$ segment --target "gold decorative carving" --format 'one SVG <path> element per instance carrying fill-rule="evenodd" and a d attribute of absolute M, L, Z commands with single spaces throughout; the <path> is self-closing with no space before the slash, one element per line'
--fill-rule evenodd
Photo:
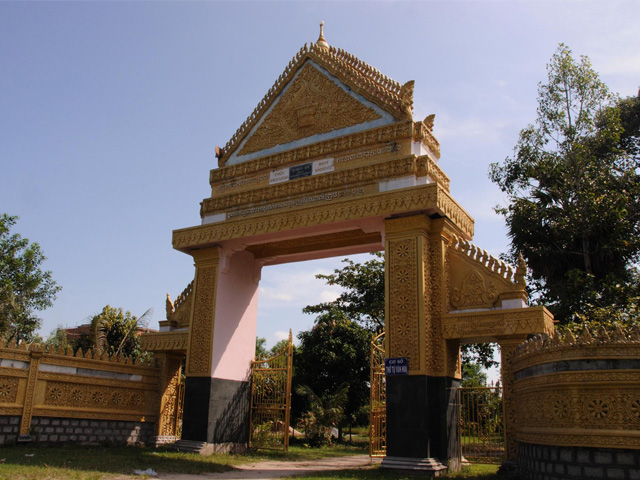
<path fill-rule="evenodd" d="M 158 368 L 129 363 L 130 359 L 123 358 L 103 359 L 91 358 L 91 352 L 84 356 L 74 357 L 72 352 L 64 351 L 57 353 L 44 351 L 41 345 L 12 346 L 0 349 L 0 359 L 19 360 L 27 364 L 29 368 L 0 367 L 0 415 L 21 415 L 20 434 L 28 434 L 33 416 L 54 416 L 70 418 L 86 418 L 135 421 L 155 421 L 154 413 L 158 389 Z M 61 372 L 41 370 L 44 365 L 66 367 Z"/>
<path fill-rule="evenodd" d="M 443 300 L 446 295 L 444 291 L 446 284 L 444 277 L 447 245 L 447 241 L 443 234 L 445 223 L 444 218 L 434 222 L 434 227 L 430 236 L 429 246 L 431 253 L 431 260 L 430 271 L 432 286 L 430 294 L 425 291 L 425 296 L 431 296 L 431 321 L 430 332 L 432 352 L 430 356 L 430 369 L 433 375 L 442 376 L 457 377 L 461 375 L 459 360 L 457 355 L 454 362 L 453 352 L 448 348 L 443 336 L 442 328 Z"/>
<path fill-rule="evenodd" d="M 468 259 L 477 265 L 479 265 L 496 274 L 508 282 L 515 284 L 516 280 L 514 276 L 514 271 L 511 266 L 487 253 L 486 250 L 482 250 L 466 240 L 458 236 L 454 236 L 454 241 L 451 246 L 456 253 Z"/>
<path fill-rule="evenodd" d="M 426 155 L 417 158 L 417 176 L 429 176 L 432 180 L 441 185 L 448 193 L 450 188 L 450 179 L 439 166 L 436 162 Z"/>
<path fill-rule="evenodd" d="M 530 429 L 528 428 L 518 432 L 517 441 L 525 443 L 564 446 L 577 446 L 599 448 L 640 449 L 640 432 L 599 432 L 596 436 L 590 430 L 572 431 L 563 430 L 558 432 L 549 433 L 540 429 Z"/>
<path fill-rule="evenodd" d="M 414 126 L 413 122 L 404 122 L 384 126 L 353 134 L 339 137 L 267 156 L 233 165 L 224 166 L 210 171 L 210 185 L 226 181 L 235 181 L 236 179 L 261 172 L 266 172 L 286 166 L 306 162 L 313 159 L 331 156 L 334 157 L 345 151 L 364 148 L 398 142 L 412 138 Z"/>
<path fill-rule="evenodd" d="M 401 102 L 401 108 L 403 112 L 408 118 L 412 118 L 413 110 L 413 97 L 415 81 L 411 80 L 413 81 L 409 81 L 402 86 L 399 94 Z"/>
<path fill-rule="evenodd" d="M 157 429 L 157 435 L 170 436 L 176 435 L 176 423 L 178 392 L 182 362 L 183 356 L 168 355 L 158 360 L 161 373 L 159 381 L 160 391 L 160 399 Z"/>
<path fill-rule="evenodd" d="M 256 259 L 275 256 L 301 253 L 359 245 L 377 244 L 381 244 L 381 234 L 377 232 L 371 233 L 366 233 L 361 230 L 350 230 L 342 232 L 338 232 L 310 237 L 297 238 L 286 240 L 266 243 L 247 247 L 246 250 L 252 253 Z"/>
<path fill-rule="evenodd" d="M 105 378 L 81 375 L 65 374 L 50 372 L 39 372 L 38 381 L 66 382 L 71 383 L 90 386 L 99 386 L 119 388 L 121 387 L 128 388 L 132 388 L 140 390 L 148 390 L 157 391 L 157 378 L 158 372 L 156 369 L 154 377 L 144 377 L 139 381 L 110 378 Z"/>
<path fill-rule="evenodd" d="M 449 259 L 451 266 L 449 272 L 449 309 L 454 310 L 488 308 L 499 307 L 503 301 L 511 299 L 519 299 L 525 301 L 527 297 L 525 289 L 524 273 L 527 269 L 521 262 L 514 274 L 513 268 L 472 244 L 457 235 L 452 235 L 453 242 L 450 248 Z"/>
<path fill-rule="evenodd" d="M 626 383 L 611 384 L 614 382 L 621 382 L 613 372 L 609 372 L 608 378 L 602 383 L 593 378 L 584 383 L 575 382 L 568 375 L 558 376 L 544 385 L 539 385 L 535 388 L 526 381 L 516 381 L 518 436 L 534 429 L 549 435 L 553 433 L 559 437 L 554 439 L 553 444 L 564 445 L 562 437 L 570 431 L 589 437 L 589 444 L 605 448 L 616 446 L 601 443 L 600 433 L 605 429 L 610 436 L 613 431 L 619 431 L 622 437 L 624 432 L 633 431 L 640 435 L 640 418 L 637 413 L 640 402 L 640 387 L 625 388 Z"/>
<path fill-rule="evenodd" d="M 371 192 L 366 192 L 364 187 L 356 187 L 312 194 L 290 199 L 283 199 L 283 200 L 231 211 L 226 214 L 227 220 L 237 217 L 245 217 L 250 215 L 263 214 L 284 210 L 297 209 L 302 207 L 331 202 L 343 201 L 352 197 L 359 197 Z"/>
<path fill-rule="evenodd" d="M 512 461 L 516 459 L 518 454 L 517 432 L 520 420 L 516 411 L 517 400 L 514 388 L 514 372 L 512 365 L 517 345 L 526 337 L 522 336 L 518 337 L 516 336 L 509 339 L 503 339 L 500 341 L 501 363 L 501 376 L 503 391 L 503 420 L 505 440 L 505 449 L 506 459 Z"/>
<path fill-rule="evenodd" d="M 388 324 L 387 329 L 390 346 L 390 357 L 407 357 L 409 361 L 409 369 L 416 372 L 420 370 L 419 325 L 420 321 L 417 302 L 419 297 L 418 292 L 418 247 L 416 238 L 408 238 L 388 241 L 388 296 Z"/>
<path fill-rule="evenodd" d="M 255 131 L 247 139 L 238 155 L 244 155 L 276 146 L 286 144 L 299 139 L 375 120 L 382 117 L 374 110 L 361 103 L 311 65 L 306 64 Z"/>
<path fill-rule="evenodd" d="M 15 403 L 17 398 L 18 390 L 18 379 L 14 378 L 0 377 L 0 404 Z"/>
<path fill-rule="evenodd" d="M 455 308 L 460 309 L 480 308 L 488 305 L 493 306 L 498 300 L 499 293 L 495 283 L 489 281 L 488 286 L 482 275 L 477 270 L 472 269 L 463 280 L 459 288 L 454 288 L 451 294 L 451 303 Z"/>
<path fill-rule="evenodd" d="M 195 284 L 193 316 L 189 332 L 189 344 L 187 354 L 187 376 L 209 376 L 211 371 L 211 361 L 214 326 L 215 303 L 217 283 L 219 255 L 218 250 L 215 249 L 204 253 L 196 252 L 202 255 L 196 258 L 196 277 Z"/>
<path fill-rule="evenodd" d="M 189 336 L 188 331 L 175 332 L 174 330 L 169 332 L 157 332 L 147 333 L 140 336 L 141 346 L 143 350 L 155 352 L 166 351 L 186 352 L 188 345 L 188 340 Z"/>
<path fill-rule="evenodd" d="M 414 133 L 413 137 L 415 141 L 420 141 L 431 150 L 436 158 L 439 159 L 441 155 L 439 142 L 433 134 L 432 130 L 432 126 L 427 123 L 428 117 L 422 122 L 416 122 L 414 125 Z"/>
<path fill-rule="evenodd" d="M 29 370 L 29 375 L 27 381 L 23 411 L 20 426 L 20 435 L 27 435 L 29 433 L 33 411 L 34 399 L 34 393 L 38 376 L 38 369 L 41 357 L 43 356 L 42 352 L 36 351 L 31 351 L 30 354 L 31 358 Z"/>
<path fill-rule="evenodd" d="M 157 370 L 153 367 L 145 364 L 137 363 L 127 363 L 130 359 L 123 357 L 119 359 L 115 357 L 109 358 L 105 355 L 103 360 L 87 357 L 78 356 L 73 358 L 72 353 L 68 356 L 49 353 L 45 357 L 43 363 L 51 365 L 58 365 L 67 367 L 100 370 L 106 370 L 112 372 L 139 375 L 153 376 L 157 375 Z M 42 371 L 40 375 L 44 375 L 47 373 Z"/>
<path fill-rule="evenodd" d="M 40 417 L 54 417 L 88 419 L 95 419 L 123 421 L 133 421 L 154 422 L 158 419 L 156 416 L 148 413 L 125 413 L 117 411 L 97 410 L 88 409 L 77 407 L 61 407 L 55 408 L 39 407 L 33 409 L 33 415 Z"/>
<path fill-rule="evenodd" d="M 102 410 L 121 409 L 133 412 L 139 412 L 143 413 L 145 410 L 145 404 L 143 392 L 137 389 L 115 388 L 112 386 L 91 386 L 61 382 L 47 382 L 45 391 L 44 402 L 44 406 L 90 407 L 94 409 Z"/>
<path fill-rule="evenodd" d="M 601 359 L 632 359 L 640 357 L 640 339 L 632 340 L 632 331 L 624 332 L 617 326 L 618 333 L 614 333 L 611 337 L 604 340 L 598 336 L 594 338 L 586 328 L 576 340 L 569 331 L 563 336 L 557 332 L 549 331 L 544 334 L 536 336 L 528 340 L 518 347 L 517 354 L 514 359 L 513 368 L 518 371 L 533 365 L 550 362 L 584 359 L 594 360 Z M 589 348 L 574 348 L 578 346 Z M 580 375 L 577 371 L 574 375 Z"/>
<path fill-rule="evenodd" d="M 431 211 L 448 217 L 460 230 L 461 234 L 473 236 L 473 220 L 450 196 L 446 190 L 437 184 L 429 184 L 408 189 L 363 196 L 357 199 L 343 201 L 330 205 L 304 208 L 282 213 L 263 215 L 259 217 L 228 220 L 224 222 L 193 227 L 173 231 L 173 248 L 184 251 L 226 240 L 248 236 L 277 232 L 341 221 L 415 211 Z"/>
<path fill-rule="evenodd" d="M 290 81 L 308 59 L 312 60 L 364 97 L 388 111 L 398 119 L 408 118 L 406 110 L 410 102 L 410 98 L 407 86 L 403 90 L 401 85 L 345 51 L 331 46 L 327 48 L 312 43 L 308 46 L 305 44 L 290 62 L 278 79 L 251 114 L 235 133 L 223 149 L 219 151 L 219 163 L 222 167 L 229 157 L 263 116 Z"/>
<path fill-rule="evenodd" d="M 640 449 L 640 371 L 622 363 L 617 368 L 585 370 L 554 371 L 543 366 L 551 364 L 569 365 L 579 363 L 597 365 L 593 360 L 603 360 L 602 365 L 607 366 L 606 362 L 640 358 L 640 338 L 636 338 L 633 330 L 624 330 L 617 325 L 612 333 L 601 328 L 595 335 L 585 329 L 577 338 L 570 334 L 538 335 L 519 345 L 509 363 L 516 375 L 524 371 L 525 375 L 514 382 L 517 423 L 517 437 L 519 441 L 562 446 L 587 446 L 597 448 L 625 448 Z"/>
<path fill-rule="evenodd" d="M 190 317 L 192 305 L 192 299 L 193 281 L 188 284 L 188 285 L 176 298 L 173 303 L 167 293 L 167 320 L 170 322 L 174 322 L 180 328 L 189 326 Z M 169 309 L 169 303 L 171 304 Z"/>
<path fill-rule="evenodd" d="M 23 410 L 22 406 L 6 407 L 8 406 L 0 406 L 0 415 L 4 415 L 8 416 L 13 415 L 17 416 L 21 415 Z"/>
<path fill-rule="evenodd" d="M 515 335 L 527 335 L 548 332 L 553 332 L 553 315 L 544 307 L 531 307 L 519 309 L 501 309 L 463 313 L 443 314 L 443 336 L 447 339 L 464 339 L 469 340 L 482 338 L 493 339 Z"/>
<path fill-rule="evenodd" d="M 292 182 L 286 182 L 245 192 L 203 199 L 201 212 L 203 216 L 208 214 L 233 208 L 248 204 L 258 205 L 264 202 L 277 200 L 286 197 L 290 197 L 324 191 L 348 185 L 355 186 L 378 180 L 413 174 L 417 174 L 417 163 L 414 155 L 393 161 L 365 166 L 344 171 L 316 175 Z"/>
<path fill-rule="evenodd" d="M 0 348 L 0 358 L 11 360 L 16 360 L 28 363 L 30 362 L 30 357 L 29 352 L 24 349 L 19 349 L 18 350 L 14 343 L 13 346 L 8 346 L 4 348 Z"/>

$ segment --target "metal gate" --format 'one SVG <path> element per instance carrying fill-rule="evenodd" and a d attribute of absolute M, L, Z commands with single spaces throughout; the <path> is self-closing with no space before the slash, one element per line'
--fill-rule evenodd
<path fill-rule="evenodd" d="M 251 394 L 249 447 L 256 448 L 287 451 L 289 442 L 289 433 L 291 398 L 292 356 L 293 351 L 292 334 L 290 329 L 288 342 L 281 352 L 270 358 L 253 360 L 251 364 Z"/>
<path fill-rule="evenodd" d="M 386 390 L 385 363 L 384 332 L 373 338 L 371 345 L 370 382 L 371 389 L 370 392 L 370 457 L 382 457 L 386 456 Z"/>
<path fill-rule="evenodd" d="M 472 462 L 491 463 L 501 463 L 505 457 L 505 440 L 504 436 L 502 391 L 501 387 L 494 387 L 462 388 L 458 389 L 460 412 L 460 437 L 461 455 L 466 459 Z"/>

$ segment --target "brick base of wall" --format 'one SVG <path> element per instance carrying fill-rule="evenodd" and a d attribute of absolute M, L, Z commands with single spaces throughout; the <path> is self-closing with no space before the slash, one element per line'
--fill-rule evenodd
<path fill-rule="evenodd" d="M 16 442 L 19 434 L 20 422 L 21 416 L 10 416 L 4 415 L 0 417 L 0 445 L 12 443 Z"/>
<path fill-rule="evenodd" d="M 603 480 L 640 480 L 640 451 L 627 449 L 606 449 L 582 447 L 561 447 L 520 443 L 518 461 L 520 475 L 523 480 Z"/>
<path fill-rule="evenodd" d="M 153 423 L 104 420 L 91 420 L 43 417 L 32 417 L 30 433 L 32 442 L 78 443 L 87 444 L 108 443 L 132 445 L 139 445 L 155 441 Z M 0 416 L 0 445 L 15 442 L 18 437 L 20 416 Z"/>

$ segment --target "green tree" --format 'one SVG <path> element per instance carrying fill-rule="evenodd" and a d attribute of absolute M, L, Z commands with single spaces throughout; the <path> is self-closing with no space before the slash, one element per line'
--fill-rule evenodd
<path fill-rule="evenodd" d="M 349 318 L 340 309 L 333 309 L 317 317 L 313 329 L 299 333 L 300 346 L 294 350 L 294 375 L 293 382 L 296 387 L 304 385 L 310 388 L 319 399 L 327 399 L 340 391 L 347 384 L 349 393 L 344 409 L 344 418 L 334 426 L 339 429 L 341 439 L 343 426 L 355 425 L 358 419 L 358 414 L 369 401 L 369 391 L 370 369 L 369 362 L 371 333 Z M 299 402 L 293 402 L 298 404 L 294 413 L 297 418 L 302 410 Z"/>
<path fill-rule="evenodd" d="M 57 350 L 62 349 L 70 345 L 68 341 L 66 331 L 62 326 L 59 326 L 49 335 L 44 343 L 48 348 Z"/>
<path fill-rule="evenodd" d="M 270 350 L 269 348 L 268 354 L 273 356 L 282 352 L 284 348 L 288 345 L 288 339 L 280 339 Z"/>
<path fill-rule="evenodd" d="M 266 349 L 266 338 L 262 337 L 256 337 L 256 341 L 255 356 L 256 359 L 260 358 L 264 358 L 268 355 L 268 351 Z"/>
<path fill-rule="evenodd" d="M 103 309 L 99 314 L 95 315 L 91 318 L 91 332 L 93 332 L 93 344 L 99 353 L 106 352 L 109 356 L 116 355 L 130 356 L 135 358 L 145 354 L 141 349 L 138 333 L 141 328 L 145 329 L 152 314 L 152 309 L 147 310 L 140 318 L 134 316 L 128 311 L 124 312 L 122 308 L 114 308 L 107 305 Z"/>
<path fill-rule="evenodd" d="M 536 122 L 522 130 L 513 155 L 500 164 L 491 164 L 490 177 L 508 196 L 508 206 L 496 210 L 505 217 L 511 242 L 508 257 L 513 260 L 522 253 L 530 269 L 528 282 L 534 301 L 548 305 L 560 322 L 565 324 L 587 317 L 596 308 L 626 309 L 639 290 L 636 267 L 640 249 L 640 189 L 638 145 L 639 103 L 637 97 L 620 101 L 599 78 L 586 57 L 575 60 L 570 49 L 561 44 L 547 66 L 548 82 L 539 86 L 539 102 Z"/>
<path fill-rule="evenodd" d="M 345 289 L 335 301 L 305 307 L 302 312 L 314 314 L 331 312 L 336 309 L 340 310 L 352 320 L 359 323 L 366 328 L 372 331 L 382 331 L 384 327 L 385 309 L 385 294 L 384 257 L 382 253 L 378 252 L 372 254 L 374 258 L 363 263 L 356 263 L 349 259 L 342 260 L 347 265 L 340 269 L 335 269 L 333 274 L 326 275 L 320 274 L 315 277 L 324 280 L 330 285 L 337 285 Z"/>
<path fill-rule="evenodd" d="M 308 443 L 312 446 L 320 446 L 331 443 L 332 439 L 331 433 L 333 428 L 337 428 L 344 422 L 345 416 L 345 408 L 348 398 L 349 386 L 343 383 L 336 391 L 331 393 L 327 392 L 322 396 L 317 395 L 309 385 L 298 385 L 295 392 L 302 397 L 307 399 L 309 404 L 309 410 L 304 413 L 298 423 L 303 430 Z"/>
<path fill-rule="evenodd" d="M 486 387 L 488 378 L 486 372 L 483 370 L 481 365 L 477 363 L 473 363 L 469 362 L 462 365 L 462 375 L 463 379 L 461 383 L 461 387 L 469 388 Z"/>
<path fill-rule="evenodd" d="M 277 342 L 274 346 L 267 350 L 266 345 L 267 339 L 262 337 L 256 337 L 256 343 L 255 358 L 266 358 L 274 356 L 282 352 L 288 343 L 288 339 L 282 339 Z"/>
<path fill-rule="evenodd" d="M 10 234 L 10 230 L 16 223 L 18 217 L 1 214 L 0 219 L 0 336 L 5 336 L 7 340 L 25 341 L 29 342 L 34 340 L 34 332 L 40 326 L 41 320 L 35 313 L 51 306 L 61 288 L 56 283 L 52 278 L 51 272 L 42 270 L 41 265 L 46 259 L 38 243 L 30 243 L 28 239 L 21 237 L 18 233 Z"/>

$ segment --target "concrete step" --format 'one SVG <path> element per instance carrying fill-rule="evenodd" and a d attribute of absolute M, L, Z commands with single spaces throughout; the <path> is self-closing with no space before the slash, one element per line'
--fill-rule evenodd
<path fill-rule="evenodd" d="M 197 441 L 189 440 L 183 440 L 181 439 L 173 444 L 173 448 L 180 451 L 191 453 L 197 453 L 203 455 L 210 455 L 213 451 L 213 445 L 206 442 Z"/>

